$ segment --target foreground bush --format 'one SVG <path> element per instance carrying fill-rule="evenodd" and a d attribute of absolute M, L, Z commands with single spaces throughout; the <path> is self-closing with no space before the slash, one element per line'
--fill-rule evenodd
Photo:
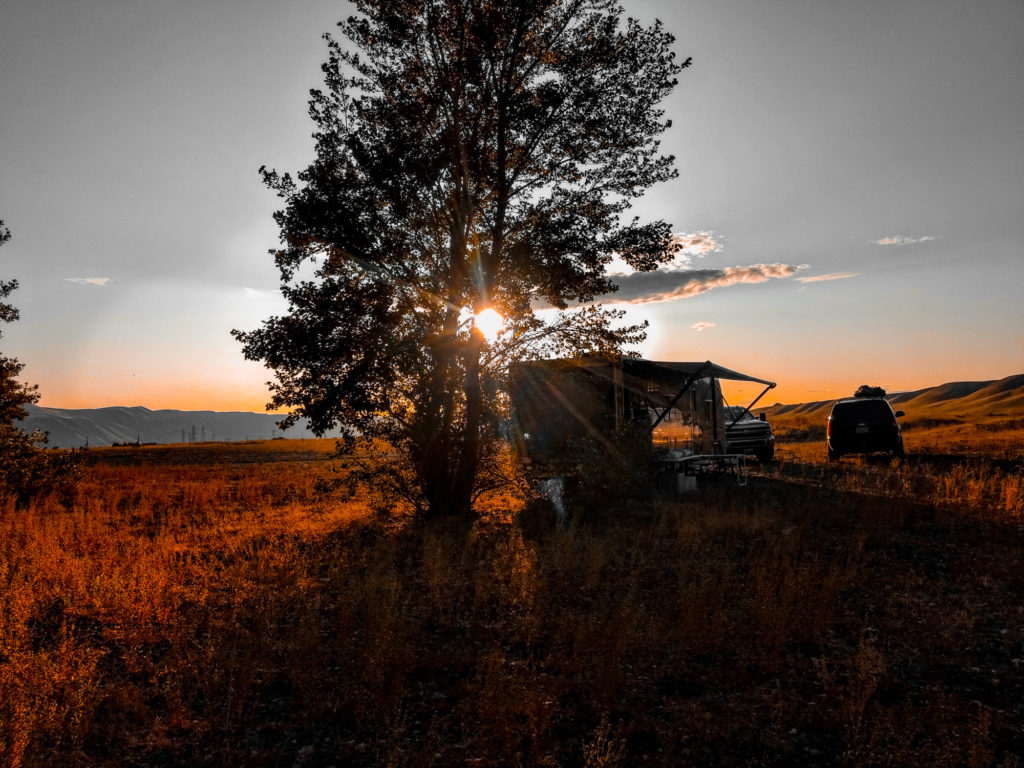
<path fill-rule="evenodd" d="M 69 503 L 74 494 L 74 487 L 82 475 L 85 452 L 80 450 L 70 451 L 46 451 L 42 449 L 43 440 L 42 436 L 26 434 L 12 426 L 0 424 L 0 492 L 13 496 L 22 507 L 33 497 L 55 494 Z"/>

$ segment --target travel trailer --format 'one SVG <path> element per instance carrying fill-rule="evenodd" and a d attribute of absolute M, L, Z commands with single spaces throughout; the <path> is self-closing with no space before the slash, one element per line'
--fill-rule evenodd
<path fill-rule="evenodd" d="M 743 461 L 743 453 L 728 453 L 727 426 L 740 417 L 725 408 L 720 382 L 724 380 L 764 384 L 763 392 L 740 413 L 745 414 L 776 383 L 725 368 L 712 362 L 670 362 L 625 358 L 616 360 L 597 357 L 520 362 L 511 367 L 512 438 L 520 459 L 535 477 L 569 476 L 580 467 L 582 456 L 632 461 L 650 460 L 662 472 L 688 477 L 710 469 L 737 466 Z M 689 484 L 680 480 L 679 488 Z"/>

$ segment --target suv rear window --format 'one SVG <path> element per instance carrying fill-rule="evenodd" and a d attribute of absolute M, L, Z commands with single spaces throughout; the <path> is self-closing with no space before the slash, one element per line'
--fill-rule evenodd
<path fill-rule="evenodd" d="M 854 422 L 877 423 L 891 423 L 894 419 L 894 413 L 886 400 L 866 399 L 858 401 L 849 401 L 836 403 L 832 411 L 831 418 L 835 421 L 850 423 Z"/>

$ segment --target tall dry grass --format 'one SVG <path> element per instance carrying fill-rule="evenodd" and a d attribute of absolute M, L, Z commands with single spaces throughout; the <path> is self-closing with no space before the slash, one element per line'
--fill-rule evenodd
<path fill-rule="evenodd" d="M 999 451 L 999 458 L 986 455 L 980 449 L 958 454 L 944 454 L 915 451 L 909 447 L 906 458 L 893 460 L 885 456 L 851 456 L 834 463 L 826 462 L 824 443 L 791 443 L 780 445 L 777 451 L 778 465 L 770 470 L 782 476 L 820 483 L 854 493 L 864 493 L 903 499 L 961 510 L 975 516 L 986 516 L 1000 520 L 1024 520 L 1024 459 L 1005 459 L 1006 452 Z"/>
<path fill-rule="evenodd" d="M 107 690 L 107 678 L 157 683 L 158 660 L 180 636 L 183 611 L 228 596 L 230 601 L 248 599 L 250 578 L 235 582 L 228 576 L 235 562 L 253 563 L 261 574 L 274 567 L 286 572 L 285 551 L 269 545 L 275 538 L 318 537 L 363 514 L 357 504 L 320 504 L 314 489 L 321 470 L 300 462 L 242 466 L 176 464 L 136 467 L 118 465 L 125 451 L 109 451 L 114 466 L 102 463 L 92 467 L 69 508 L 56 497 L 36 499 L 27 508 L 17 508 L 14 497 L 0 497 L 0 588 L 4 597 L 0 623 L 0 752 L 6 765 L 20 765 L 33 744 L 50 756 L 80 749 L 97 736 L 95 716 L 106 720 L 104 738 L 119 736 L 122 717 L 143 719 L 147 706 L 138 684 Z M 112 719 L 104 715 L 111 707 L 118 712 Z"/>
<path fill-rule="evenodd" d="M 904 445 L 908 454 L 923 456 L 948 456 L 1010 462 L 1024 462 L 1024 422 L 1019 418 L 1003 418 L 980 422 L 966 422 L 962 420 L 911 420 L 903 424 Z M 805 461 L 824 461 L 826 457 L 825 434 L 825 421 L 818 419 L 811 419 L 805 416 L 789 416 L 777 425 L 773 425 L 781 448 L 789 455 Z"/>
<path fill-rule="evenodd" d="M 897 472 L 884 493 L 865 493 L 844 475 L 803 483 L 754 477 L 746 487 L 712 482 L 697 495 L 586 512 L 589 522 L 566 528 L 520 527 L 498 513 L 473 528 L 382 523 L 357 502 L 324 490 L 328 453 L 274 445 L 258 454 L 212 447 L 207 453 L 113 451 L 91 468 L 70 510 L 47 498 L 25 509 L 0 504 L 0 763 L 11 766 L 220 765 L 541 765 L 584 766 L 757 764 L 1006 764 L 1024 745 L 1014 734 L 1024 718 L 1013 697 L 1024 688 L 1015 658 L 1024 654 L 1021 616 L 1008 596 L 1024 593 L 1024 565 L 1012 558 L 1023 540 L 1013 516 L 975 516 L 969 493 L 943 508 L 922 505 Z"/>

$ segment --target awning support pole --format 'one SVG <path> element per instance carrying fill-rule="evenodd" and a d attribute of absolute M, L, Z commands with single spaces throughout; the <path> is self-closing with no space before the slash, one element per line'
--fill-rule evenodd
<path fill-rule="evenodd" d="M 700 376 L 703 372 L 712 365 L 709 360 L 693 373 L 676 395 L 651 426 L 649 431 L 652 433 L 690 387 Z"/>
<path fill-rule="evenodd" d="M 737 418 L 727 426 L 731 427 L 734 426 L 738 421 L 742 419 L 745 414 L 751 411 L 754 406 L 768 391 L 777 385 L 774 383 L 770 383 L 737 417 Z"/>

